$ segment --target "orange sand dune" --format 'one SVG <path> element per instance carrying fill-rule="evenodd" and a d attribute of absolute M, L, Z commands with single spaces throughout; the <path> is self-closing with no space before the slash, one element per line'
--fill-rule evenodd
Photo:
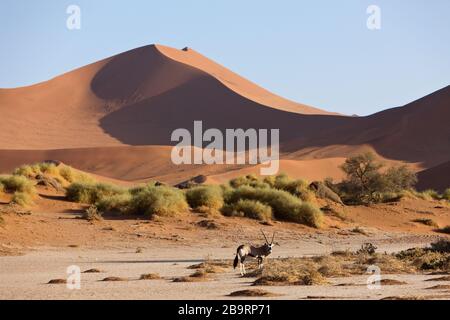
<path fill-rule="evenodd" d="M 13 167 L 33 160 L 58 159 L 84 170 L 119 179 L 138 180 L 158 177 L 170 181 L 182 180 L 202 172 L 213 175 L 220 175 L 230 170 L 243 169 L 235 166 L 174 166 L 170 161 L 171 132 L 178 128 L 192 129 L 194 120 L 202 120 L 204 128 L 217 128 L 223 131 L 228 128 L 279 128 L 282 159 L 291 161 L 308 160 L 308 166 L 317 165 L 310 176 L 322 177 L 328 166 L 328 161 L 313 162 L 319 159 L 342 158 L 367 150 L 373 151 L 386 160 L 413 164 L 417 170 L 430 168 L 450 160 L 450 85 L 403 107 L 391 109 L 366 117 L 346 117 L 283 99 L 250 82 L 191 49 L 184 51 L 157 45 L 152 45 L 132 50 L 89 65 L 36 85 L 13 89 L 0 89 L 0 113 L 3 119 L 0 140 L 0 172 L 6 172 Z M 298 172 L 304 172 L 300 165 Z"/>
<path fill-rule="evenodd" d="M 326 159 L 308 160 L 280 160 L 280 173 L 284 173 L 293 178 L 305 179 L 309 181 L 320 180 L 330 177 L 338 181 L 344 177 L 343 171 L 338 167 L 344 163 L 345 158 L 324 158 Z M 233 178 L 250 174 L 259 175 L 261 165 L 257 165 L 240 169 L 231 170 L 221 174 L 211 175 L 208 178 L 210 183 L 224 183 Z"/>
<path fill-rule="evenodd" d="M 444 163 L 434 167 L 422 171 L 418 173 L 419 182 L 417 186 L 419 190 L 434 189 L 442 192 L 443 191 L 448 188 L 450 188 L 450 161 Z"/>
<path fill-rule="evenodd" d="M 4 118 L 9 120 L 4 123 L 0 141 L 0 149 L 49 149 L 95 147 L 102 146 L 164 144 L 170 143 L 170 134 L 173 129 L 192 125 L 193 120 L 203 120 L 213 126 L 220 128 L 231 125 L 236 119 L 236 114 L 241 112 L 241 117 L 249 119 L 256 115 L 257 121 L 237 123 L 242 126 L 267 126 L 273 118 L 285 118 L 282 108 L 297 108 L 296 112 L 326 114 L 327 112 L 293 103 L 273 95 L 222 67 L 214 64 L 204 57 L 192 51 L 184 52 L 189 60 L 198 67 L 208 66 L 206 71 L 174 60 L 162 53 L 159 46 L 146 46 L 97 62 L 42 83 L 28 87 L 0 90 L 0 112 Z M 267 104 L 262 105 L 241 95 L 241 91 L 246 95 L 254 97 Z M 211 121 L 217 117 L 217 109 L 223 114 L 220 121 Z M 234 92 L 222 83 L 233 83 Z M 168 51 L 172 54 L 175 49 L 164 48 L 164 52 Z M 284 106 L 278 107 L 280 100 Z M 214 76 L 207 71 L 215 72 Z"/>

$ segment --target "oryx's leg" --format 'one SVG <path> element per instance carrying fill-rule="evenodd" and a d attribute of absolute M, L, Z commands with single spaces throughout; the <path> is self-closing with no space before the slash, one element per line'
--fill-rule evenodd
<path fill-rule="evenodd" d="M 243 263 L 241 261 L 240 263 L 240 272 L 241 276 L 243 276 L 245 271 L 245 267 Z"/>
<path fill-rule="evenodd" d="M 242 276 L 244 276 L 246 274 L 245 265 L 246 264 L 242 263 L 243 268 L 243 272 Z"/>

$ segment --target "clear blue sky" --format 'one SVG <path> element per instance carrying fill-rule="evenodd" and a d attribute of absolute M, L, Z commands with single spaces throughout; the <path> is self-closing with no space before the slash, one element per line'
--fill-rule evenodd
<path fill-rule="evenodd" d="M 450 0 L 327 0 L 293 1 L 253 0 L 141 0 L 116 1 L 112 0 L 0 0 L 0 88 L 23 86 L 46 80 L 62 73 L 109 56 L 143 45 L 157 43 L 180 48 L 189 46 L 247 78 L 276 93 L 290 99 L 329 110 L 350 114 L 366 115 L 383 109 L 402 105 L 450 84 Z M 81 30 L 69 31 L 66 27 L 66 9 L 71 3 L 81 7 Z M 371 31 L 366 28 L 367 8 L 371 3 L 381 7 L 381 30 Z"/>

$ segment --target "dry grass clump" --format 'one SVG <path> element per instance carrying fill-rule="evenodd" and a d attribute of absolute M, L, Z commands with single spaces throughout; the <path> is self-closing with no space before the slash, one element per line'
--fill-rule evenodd
<path fill-rule="evenodd" d="M 309 184 L 307 181 L 300 179 L 293 179 L 289 178 L 286 174 L 280 174 L 274 177 L 266 177 L 263 181 L 269 185 L 272 188 L 289 192 L 291 194 L 298 197 L 303 201 L 308 201 L 312 202 L 316 201 L 315 194 L 313 191 L 309 189 Z"/>
<path fill-rule="evenodd" d="M 425 289 L 430 290 L 448 290 L 450 289 L 450 285 L 438 285 L 431 287 Z"/>
<path fill-rule="evenodd" d="M 94 204 L 99 201 L 108 197 L 114 196 L 123 193 L 127 191 L 122 188 L 111 184 L 103 183 L 88 183 L 76 182 L 69 185 L 66 189 L 66 196 L 69 201 L 77 202 L 79 203 Z"/>
<path fill-rule="evenodd" d="M 184 194 L 181 190 L 167 186 L 150 184 L 129 189 L 124 188 L 110 184 L 102 183 L 97 183 L 93 184 L 87 183 L 72 183 L 67 189 L 66 194 L 67 198 L 72 201 L 91 204 L 95 204 L 99 211 L 118 213 L 126 215 L 144 215 L 151 218 L 155 215 L 164 216 L 172 216 L 178 213 L 186 211 L 188 207 Z"/>
<path fill-rule="evenodd" d="M 383 285 L 400 285 L 404 285 L 408 284 L 406 282 L 393 279 L 382 279 L 381 281 L 380 279 L 380 284 Z M 375 282 L 371 283 L 374 284 L 375 284 Z"/>
<path fill-rule="evenodd" d="M 230 180 L 229 185 L 234 188 L 238 188 L 242 186 L 248 186 L 256 188 L 267 188 L 274 187 L 265 182 L 267 181 L 266 180 L 262 181 L 255 176 L 250 174 L 250 175 L 238 177 Z"/>
<path fill-rule="evenodd" d="M 396 258 L 415 267 L 420 270 L 428 270 L 448 272 L 450 271 L 450 241 L 446 240 L 440 240 L 432 244 L 427 248 L 414 248 L 402 251 L 396 254 Z"/>
<path fill-rule="evenodd" d="M 180 190 L 171 187 L 163 186 L 149 186 L 132 196 L 130 208 L 131 213 L 138 214 L 142 214 L 146 216 L 151 217 L 155 215 L 160 216 L 173 216 L 188 209 L 188 205 L 185 198 L 184 193 Z"/>
<path fill-rule="evenodd" d="M 309 187 L 307 181 L 290 179 L 287 175 L 281 174 L 279 175 L 266 177 L 262 179 L 252 175 L 237 178 L 230 180 L 229 185 L 222 187 L 224 195 L 225 205 L 222 209 L 222 213 L 229 216 L 234 215 L 248 217 L 260 220 L 267 221 L 271 215 L 268 207 L 271 208 L 272 214 L 275 219 L 293 222 L 303 224 L 317 228 L 321 226 L 323 218 L 322 212 L 312 203 L 316 201 L 315 193 Z"/>
<path fill-rule="evenodd" d="M 54 279 L 50 280 L 47 284 L 66 284 L 67 282 L 67 280 L 65 279 Z"/>
<path fill-rule="evenodd" d="M 426 298 L 422 296 L 389 296 L 381 299 L 379 300 L 392 300 L 397 301 L 403 300 L 407 301 L 411 300 L 412 301 L 419 300 L 423 300 Z"/>
<path fill-rule="evenodd" d="M 142 274 L 139 279 L 142 280 L 157 280 L 161 279 L 161 276 L 159 274 L 155 273 L 150 273 L 148 274 Z"/>
<path fill-rule="evenodd" d="M 199 270 L 206 273 L 221 273 L 226 272 L 228 268 L 229 269 L 231 265 L 229 262 L 221 260 L 212 260 L 208 259 L 203 262 L 189 266 L 188 269 L 192 269 Z"/>
<path fill-rule="evenodd" d="M 0 183 L 2 186 L 3 192 L 9 193 L 13 193 L 17 192 L 24 193 L 31 195 L 34 195 L 36 192 L 34 184 L 28 179 L 27 178 L 22 176 L 6 175 L 1 175 L 0 178 Z"/>
<path fill-rule="evenodd" d="M 450 188 L 447 188 L 443 193 L 442 198 L 446 200 L 450 201 Z"/>
<path fill-rule="evenodd" d="M 7 175 L 0 175 L 0 191 L 6 193 L 12 194 L 11 203 L 16 204 L 20 206 L 28 206 L 33 204 L 33 200 L 37 194 L 35 186 L 33 182 L 23 176 Z"/>
<path fill-rule="evenodd" d="M 204 262 L 197 264 L 192 265 L 187 268 L 196 270 L 194 273 L 188 276 L 178 277 L 173 279 L 173 282 L 198 282 L 207 281 L 211 280 L 211 275 L 214 274 L 226 272 L 226 270 L 230 267 L 230 263 L 220 260 L 214 260 L 206 259 Z"/>
<path fill-rule="evenodd" d="M 12 197 L 11 199 L 11 203 L 16 204 L 20 206 L 25 207 L 29 206 L 33 204 L 33 196 L 30 195 L 30 194 L 22 192 L 15 192 Z"/>
<path fill-rule="evenodd" d="M 89 269 L 82 272 L 85 273 L 100 273 L 105 272 L 101 270 L 96 268 L 91 268 L 93 269 Z"/>
<path fill-rule="evenodd" d="M 380 268 L 384 274 L 413 274 L 425 270 L 435 270 L 449 272 L 450 260 L 448 252 L 439 252 L 431 246 L 430 248 L 415 248 L 403 251 L 396 254 L 377 253 L 372 250 L 367 250 L 369 244 L 365 244 L 358 252 L 343 251 L 335 252 L 329 255 L 324 256 L 301 258 L 271 259 L 267 261 L 263 270 L 254 269 L 247 273 L 246 277 L 257 277 L 253 284 L 259 286 L 316 285 L 328 283 L 326 278 L 340 277 L 344 277 L 352 275 L 362 275 L 367 273 L 370 266 L 374 265 Z M 401 281 L 390 279 L 385 279 L 381 280 L 381 285 L 401 285 L 406 283 Z M 448 246 L 441 241 L 441 243 L 433 246 L 444 250 L 448 250 Z M 446 278 L 429 279 L 429 281 L 447 281 Z M 376 248 L 372 244 L 371 249 Z"/>
<path fill-rule="evenodd" d="M 211 274 L 202 269 L 199 269 L 189 276 L 177 277 L 172 280 L 174 282 L 202 282 L 211 280 L 210 275 Z"/>
<path fill-rule="evenodd" d="M 261 289 L 248 289 L 244 290 L 241 290 L 230 293 L 228 296 L 235 297 L 270 297 L 279 296 L 279 294 L 275 294 Z"/>
<path fill-rule="evenodd" d="M 305 258 L 288 258 L 284 259 L 273 259 L 267 262 L 264 269 L 259 277 L 254 281 L 253 285 L 258 286 L 278 286 L 301 285 L 318 285 L 327 283 L 326 279 L 318 270 L 318 265 L 314 263 L 311 259 Z"/>
<path fill-rule="evenodd" d="M 74 169 L 72 167 L 62 164 L 57 164 L 53 162 L 45 162 L 29 165 L 24 165 L 17 168 L 13 171 L 13 175 L 18 176 L 23 176 L 34 180 L 37 176 L 42 175 L 52 176 L 53 177 L 65 185 L 75 182 L 93 183 L 96 181 L 91 176 L 87 174 Z"/>
<path fill-rule="evenodd" d="M 450 234 L 450 225 L 444 227 L 443 228 L 437 229 L 435 230 L 440 233 Z"/>
<path fill-rule="evenodd" d="M 192 209 L 206 213 L 212 213 L 217 212 L 221 209 L 224 204 L 222 189 L 218 186 L 199 186 L 186 190 L 186 198 L 188 203 Z"/>
<path fill-rule="evenodd" d="M 95 205 L 91 205 L 85 210 L 82 216 L 82 218 L 86 220 L 91 222 L 95 221 L 99 221 L 103 220 L 101 213 L 100 213 Z"/>
<path fill-rule="evenodd" d="M 312 271 L 306 274 L 291 274 L 291 275 L 284 273 L 285 274 L 280 274 L 264 275 L 255 280 L 253 284 L 255 286 L 281 286 L 298 285 L 302 286 L 321 285 L 327 283 L 326 279 L 318 272 Z"/>
<path fill-rule="evenodd" d="M 450 281 L 450 276 L 442 276 L 444 277 L 440 277 L 424 280 L 427 281 Z"/>
<path fill-rule="evenodd" d="M 254 200 L 241 199 L 235 203 L 227 205 L 222 208 L 222 213 L 226 216 L 236 216 L 245 217 L 262 221 L 270 221 L 273 217 L 272 208 L 269 206 L 262 203 L 258 201 Z"/>
<path fill-rule="evenodd" d="M 420 193 L 423 197 L 424 200 L 437 200 L 441 199 L 441 197 L 437 191 L 430 189 L 423 191 Z"/>
<path fill-rule="evenodd" d="M 246 275 L 250 277 L 258 277 L 254 285 L 310 285 L 326 283 L 326 278 L 341 277 L 366 274 L 369 267 L 376 264 L 383 272 L 383 274 L 408 274 L 417 272 L 418 268 L 411 261 L 399 258 L 391 254 L 368 253 L 363 251 L 357 252 L 341 251 L 324 256 L 301 258 L 272 259 L 267 262 L 263 271 L 255 270 Z"/>
<path fill-rule="evenodd" d="M 368 233 L 362 228 L 359 226 L 357 226 L 352 229 L 351 230 L 352 233 L 355 233 L 363 235 L 368 236 Z"/>
<path fill-rule="evenodd" d="M 128 192 L 124 192 L 122 193 L 116 194 L 104 197 L 102 197 L 98 202 L 97 200 L 96 205 L 99 211 L 104 212 L 124 214 L 124 215 L 129 213 L 131 209 L 132 195 Z"/>
<path fill-rule="evenodd" d="M 209 230 L 212 230 L 219 229 L 219 225 L 213 220 L 202 220 L 196 223 L 196 225 L 200 227 L 205 228 Z"/>
<path fill-rule="evenodd" d="M 228 205 L 232 205 L 236 203 L 240 200 L 253 200 L 269 206 L 272 208 L 273 214 L 276 219 L 304 224 L 313 227 L 319 228 L 322 225 L 323 215 L 321 211 L 313 205 L 307 202 L 302 202 L 302 200 L 286 191 L 267 188 L 255 188 L 247 186 L 243 186 L 232 190 L 225 195 L 225 200 Z"/>
<path fill-rule="evenodd" d="M 438 224 L 433 220 L 428 218 L 419 218 L 412 221 L 414 222 L 422 224 L 433 227 L 438 228 Z"/>
<path fill-rule="evenodd" d="M 106 282 L 115 282 L 124 281 L 128 281 L 128 279 L 126 278 L 118 277 L 110 276 L 112 277 L 107 277 L 101 280 L 101 281 Z"/>

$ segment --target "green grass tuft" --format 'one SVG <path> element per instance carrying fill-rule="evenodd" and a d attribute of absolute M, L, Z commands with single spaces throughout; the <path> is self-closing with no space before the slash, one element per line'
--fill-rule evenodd
<path fill-rule="evenodd" d="M 273 216 L 271 207 L 260 202 L 255 200 L 250 200 L 242 199 L 237 202 L 233 204 L 227 205 L 223 207 L 222 212 L 226 216 L 236 216 L 245 217 L 258 220 L 265 221 L 271 220 Z"/>
<path fill-rule="evenodd" d="M 222 189 L 218 186 L 200 186 L 186 190 L 186 197 L 187 201 L 191 208 L 196 209 L 202 208 L 203 209 L 207 209 L 213 211 L 217 211 L 221 209 L 224 204 Z"/>

